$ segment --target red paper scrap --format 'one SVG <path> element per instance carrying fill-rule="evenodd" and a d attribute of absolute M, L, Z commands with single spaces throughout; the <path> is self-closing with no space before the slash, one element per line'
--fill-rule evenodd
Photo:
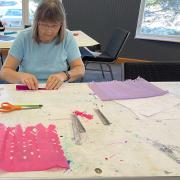
<path fill-rule="evenodd" d="M 73 113 L 77 116 L 85 117 L 86 118 L 90 120 L 93 119 L 93 115 L 85 113 L 86 112 L 76 111 Z"/>

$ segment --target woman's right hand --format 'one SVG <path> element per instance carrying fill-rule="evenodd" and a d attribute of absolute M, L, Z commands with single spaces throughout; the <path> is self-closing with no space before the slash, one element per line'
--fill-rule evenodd
<path fill-rule="evenodd" d="M 33 75 L 28 73 L 19 72 L 20 77 L 18 78 L 20 78 L 20 82 L 23 84 L 27 85 L 29 89 L 34 90 L 38 90 L 38 82 L 37 78 Z"/>

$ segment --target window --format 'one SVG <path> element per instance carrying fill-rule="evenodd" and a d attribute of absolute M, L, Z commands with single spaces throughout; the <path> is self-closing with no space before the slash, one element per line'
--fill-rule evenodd
<path fill-rule="evenodd" d="M 40 0 L 26 0 L 28 1 L 20 0 L 14 0 L 9 1 L 9 0 L 4 1 L 0 0 L 0 22 L 1 20 L 7 30 L 12 29 L 10 30 L 16 29 L 20 29 L 24 28 L 24 25 L 27 25 L 32 24 L 34 15 L 34 13 Z"/>
<path fill-rule="evenodd" d="M 135 38 L 146 39 L 156 40 L 169 41 L 180 42 L 180 0 L 141 0 L 141 2 L 138 21 L 137 27 L 136 34 Z"/>
<path fill-rule="evenodd" d="M 29 20 L 28 18 L 29 22 L 30 23 L 26 23 L 26 25 L 32 25 L 34 17 L 34 14 L 38 5 L 38 3 L 42 0 L 29 0 L 28 3 L 29 1 L 28 5 L 29 11 Z"/>

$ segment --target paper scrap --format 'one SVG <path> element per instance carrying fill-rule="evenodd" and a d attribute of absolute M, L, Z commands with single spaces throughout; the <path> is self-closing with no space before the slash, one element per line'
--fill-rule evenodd
<path fill-rule="evenodd" d="M 32 90 L 28 88 L 29 87 L 25 85 L 16 85 L 16 90 L 20 91 L 21 90 Z M 48 90 L 45 88 L 38 88 L 38 90 Z"/>
<path fill-rule="evenodd" d="M 138 116 L 140 117 L 141 115 L 146 116 L 148 117 L 164 111 L 166 111 L 173 107 L 178 105 L 180 103 L 180 99 L 176 98 L 174 95 L 170 94 L 165 94 L 167 95 L 162 96 L 146 98 L 139 99 L 123 100 L 116 100 L 115 102 L 122 105 L 126 107 L 132 111 Z"/>

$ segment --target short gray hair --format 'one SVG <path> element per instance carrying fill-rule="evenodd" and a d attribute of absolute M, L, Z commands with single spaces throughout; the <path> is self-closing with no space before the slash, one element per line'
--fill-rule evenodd
<path fill-rule="evenodd" d="M 38 35 L 38 23 L 39 21 L 43 21 L 60 22 L 61 23 L 61 27 L 58 33 L 58 37 L 57 44 L 58 44 L 63 41 L 65 35 L 66 23 L 66 17 L 64 8 L 60 0 L 41 0 L 41 1 L 38 6 L 35 13 L 33 25 L 33 38 L 38 44 L 40 41 Z"/>

